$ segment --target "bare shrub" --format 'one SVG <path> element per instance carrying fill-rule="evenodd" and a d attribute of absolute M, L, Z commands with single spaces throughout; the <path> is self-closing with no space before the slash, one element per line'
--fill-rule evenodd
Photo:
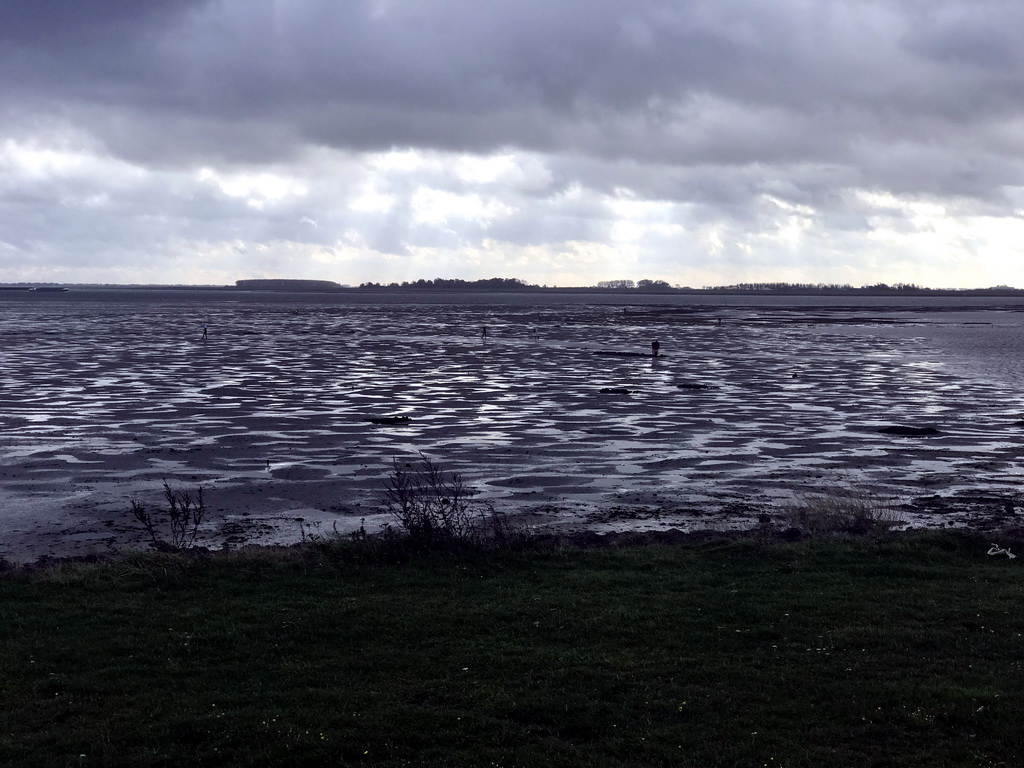
<path fill-rule="evenodd" d="M 898 497 L 882 496 L 869 492 L 858 492 L 850 490 L 838 490 L 830 493 L 812 494 L 800 497 L 788 510 L 787 517 L 790 524 L 812 534 L 841 532 L 854 533 L 865 533 L 897 527 L 906 522 L 902 509 L 904 501 Z"/>
<path fill-rule="evenodd" d="M 136 498 L 130 498 L 132 516 L 143 525 L 154 548 L 160 550 L 182 550 L 192 548 L 195 544 L 199 529 L 206 512 L 202 485 L 198 487 L 195 496 L 186 491 L 173 490 L 165 480 L 163 485 L 166 508 L 151 512 Z"/>
<path fill-rule="evenodd" d="M 399 530 L 416 546 L 431 549 L 443 549 L 457 546 L 492 547 L 504 548 L 524 544 L 530 537 L 525 530 L 513 525 L 505 514 L 473 499 L 477 492 L 466 484 L 460 473 L 446 471 L 421 453 L 419 459 L 411 462 L 393 458 L 393 470 L 384 482 L 384 508 L 393 518 Z"/>
<path fill-rule="evenodd" d="M 384 482 L 385 493 L 384 507 L 410 539 L 428 546 L 470 541 L 477 536 L 477 522 L 474 517 L 471 501 L 475 491 L 466 485 L 461 475 L 454 472 L 446 472 L 432 460 L 421 454 L 418 462 L 403 462 L 397 458 L 393 459 L 393 470 Z"/>

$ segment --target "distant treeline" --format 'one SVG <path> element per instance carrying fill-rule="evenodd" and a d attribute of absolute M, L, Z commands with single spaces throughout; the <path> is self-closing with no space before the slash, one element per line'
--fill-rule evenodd
<path fill-rule="evenodd" d="M 855 294 L 862 293 L 881 295 L 937 295 L 960 294 L 968 295 L 989 294 L 1020 294 L 1024 291 L 1007 286 L 999 286 L 981 289 L 935 289 L 907 283 L 886 284 L 882 283 L 857 287 L 848 284 L 806 283 L 796 283 L 775 282 L 771 283 L 740 283 L 732 285 L 707 287 L 701 290 L 705 292 L 740 293 L 822 294 Z"/>
<path fill-rule="evenodd" d="M 1024 296 L 1024 290 L 1008 286 L 968 289 L 935 289 L 907 283 L 879 283 L 857 287 L 847 284 L 825 283 L 753 282 L 696 288 L 685 286 L 673 286 L 662 280 L 642 279 L 638 281 L 627 279 L 600 281 L 596 285 L 569 287 L 552 287 L 526 283 L 519 278 L 494 278 L 470 280 L 440 278 L 388 283 L 366 282 L 355 288 L 327 280 L 269 278 L 237 280 L 234 287 L 241 290 L 260 291 L 336 292 L 353 290 L 468 291 L 489 291 L 494 292 L 527 291 L 567 293 L 604 293 L 709 294 L 786 295 L 876 295 L 925 296 Z M 140 285 L 106 284 L 12 283 L 0 285 L 0 291 L 64 291 L 68 288 L 160 289 L 218 290 L 229 286 L 201 285 Z"/>
<path fill-rule="evenodd" d="M 644 279 L 637 282 L 630 280 L 618 280 L 602 281 L 597 283 L 596 287 L 600 289 L 615 290 L 638 290 L 645 291 L 654 290 L 658 291 L 667 290 L 684 290 L 688 291 L 693 290 L 688 288 L 674 288 L 666 282 L 662 280 L 656 280 Z"/>
<path fill-rule="evenodd" d="M 245 290 L 273 291 L 278 290 L 303 291 L 330 291 L 342 289 L 338 283 L 326 280 L 302 279 L 243 279 L 236 281 L 236 287 Z"/>
<path fill-rule="evenodd" d="M 434 278 L 430 280 L 421 279 L 414 281 L 383 283 L 363 283 L 358 288 L 373 290 L 425 290 L 532 291 L 587 292 L 601 291 L 616 292 L 693 293 L 764 294 L 814 294 L 831 295 L 852 294 L 897 295 L 1023 295 L 1024 290 L 1003 286 L 980 289 L 934 289 L 906 283 L 887 284 L 881 283 L 857 287 L 847 284 L 825 283 L 797 283 L 779 282 L 745 283 L 697 288 L 685 286 L 673 286 L 662 280 L 643 279 L 638 281 L 626 279 L 602 281 L 593 286 L 563 287 L 552 288 L 528 283 L 515 278 L 495 278 L 472 280 Z"/>
<path fill-rule="evenodd" d="M 431 280 L 421 279 L 414 281 L 383 283 L 368 282 L 360 284 L 359 288 L 389 290 L 401 289 L 424 290 L 478 290 L 497 291 L 524 290 L 591 291 L 596 289 L 617 291 L 623 290 L 694 291 L 689 288 L 674 288 L 667 282 L 660 280 L 616 280 L 599 282 L 596 286 L 584 286 L 569 288 L 553 288 L 528 283 L 516 278 L 492 278 L 467 281 L 468 280 L 435 278 Z"/>
<path fill-rule="evenodd" d="M 361 289 L 382 289 L 386 290 L 403 289 L 468 290 L 506 291 L 511 290 L 540 290 L 540 286 L 528 284 L 521 280 L 513 278 L 493 278 L 470 281 L 458 279 L 450 279 L 436 278 L 432 280 L 419 279 L 415 281 L 399 283 L 395 282 L 384 284 L 371 282 L 359 284 Z"/>

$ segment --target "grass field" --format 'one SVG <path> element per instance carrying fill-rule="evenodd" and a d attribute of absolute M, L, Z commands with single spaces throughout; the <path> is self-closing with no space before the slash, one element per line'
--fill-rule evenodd
<path fill-rule="evenodd" d="M 151 554 L 0 577 L 0 766 L 674 766 L 1019 766 L 1024 762 L 1024 559 L 987 556 L 990 541 L 971 534 L 941 533 L 817 539 L 794 543 L 709 539 L 665 545 L 417 557 L 402 565 L 359 565 L 320 546 L 282 555 L 264 553 L 211 557 Z"/>

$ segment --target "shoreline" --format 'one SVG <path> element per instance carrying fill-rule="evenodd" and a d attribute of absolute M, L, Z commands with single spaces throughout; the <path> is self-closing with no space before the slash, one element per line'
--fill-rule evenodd
<path fill-rule="evenodd" d="M 127 546 L 122 549 L 74 555 L 45 555 L 27 562 L 0 557 L 0 576 L 38 573 L 67 567 L 105 565 L 127 559 L 168 558 L 181 561 L 229 562 L 234 561 L 330 562 L 386 566 L 426 558 L 455 559 L 493 556 L 510 557 L 537 555 L 557 551 L 626 550 L 651 547 L 698 548 L 702 546 L 746 542 L 761 546 L 806 544 L 820 548 L 834 546 L 839 548 L 867 541 L 898 541 L 925 546 L 975 547 L 991 558 L 1013 560 L 1024 553 L 1024 516 L 987 530 L 971 528 L 909 528 L 877 522 L 815 531 L 795 525 L 764 522 L 752 528 L 726 530 L 709 528 L 684 531 L 675 528 L 651 530 L 625 530 L 600 533 L 590 530 L 525 534 L 509 544 L 485 540 L 474 543 L 463 542 L 431 547 L 414 541 L 404 534 L 388 545 L 377 533 L 358 537 L 314 534 L 295 543 L 245 543 L 214 548 L 198 544 L 175 548 L 161 541 L 161 545 Z"/>

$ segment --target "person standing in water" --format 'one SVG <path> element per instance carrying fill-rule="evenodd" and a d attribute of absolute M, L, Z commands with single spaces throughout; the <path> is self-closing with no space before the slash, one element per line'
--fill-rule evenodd
<path fill-rule="evenodd" d="M 658 357 L 659 355 L 660 343 L 656 340 L 651 342 L 652 357 Z"/>
<path fill-rule="evenodd" d="M 487 327 L 483 326 L 481 330 L 481 338 L 486 340 L 487 336 Z"/>
<path fill-rule="evenodd" d="M 207 324 L 204 323 L 203 328 L 202 337 L 203 341 L 208 339 L 208 328 Z"/>

